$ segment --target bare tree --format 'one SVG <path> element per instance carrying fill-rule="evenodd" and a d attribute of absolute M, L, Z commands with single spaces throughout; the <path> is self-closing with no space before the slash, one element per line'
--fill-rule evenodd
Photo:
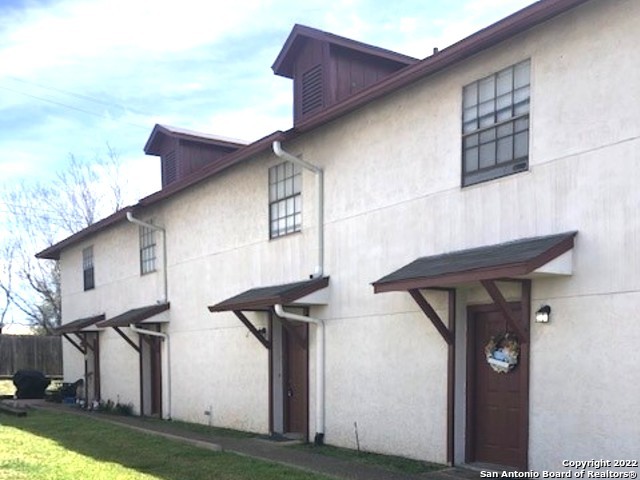
<path fill-rule="evenodd" d="M 2 328 L 6 325 L 5 320 L 11 304 L 11 297 L 13 277 L 13 264 L 12 260 L 13 256 L 13 250 L 14 246 L 12 242 L 7 242 L 2 248 L 0 260 L 0 276 L 3 280 L 0 284 L 0 291 L 1 297 L 0 302 L 0 333 L 2 333 Z"/>
<path fill-rule="evenodd" d="M 46 183 L 22 183 L 4 194 L 3 198 L 8 215 L 7 228 L 4 237 L 0 238 L 3 270 L 0 274 L 0 287 L 5 303 L 0 304 L 0 323 L 11 307 L 15 307 L 31 323 L 48 333 L 61 324 L 60 273 L 58 262 L 51 260 L 36 260 L 33 255 L 62 239 L 85 228 L 122 207 L 127 185 L 122 182 L 121 167 L 117 153 L 107 144 L 107 158 L 95 158 L 90 162 L 81 161 L 72 154 L 64 168 L 57 172 L 51 181 Z"/>

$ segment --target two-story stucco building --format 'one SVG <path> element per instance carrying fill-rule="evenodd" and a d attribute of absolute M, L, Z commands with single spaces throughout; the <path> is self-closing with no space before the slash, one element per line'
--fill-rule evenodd
<path fill-rule="evenodd" d="M 273 66 L 275 73 L 293 79 L 294 127 L 248 144 L 161 126 L 155 128 L 144 150 L 161 158 L 164 185 L 160 191 L 37 254 L 61 262 L 64 333 L 69 340 L 64 357 L 66 379 L 91 378 L 89 397 L 131 403 L 138 413 L 266 433 L 291 434 L 352 448 L 356 423 L 361 449 L 444 463 L 484 463 L 536 470 L 563 470 L 562 460 L 637 459 L 640 431 L 639 304 L 640 208 L 640 65 L 636 39 L 640 26 L 640 3 L 633 0 L 543 0 L 421 61 L 303 26 L 295 26 Z"/>

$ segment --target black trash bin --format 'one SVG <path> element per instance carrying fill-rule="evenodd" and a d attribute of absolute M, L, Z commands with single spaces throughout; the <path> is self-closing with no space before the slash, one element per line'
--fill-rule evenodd
<path fill-rule="evenodd" d="M 13 383 L 17 389 L 16 396 L 19 399 L 40 399 L 44 398 L 46 388 L 49 386 L 50 382 L 42 372 L 31 370 L 20 370 L 13 375 Z"/>

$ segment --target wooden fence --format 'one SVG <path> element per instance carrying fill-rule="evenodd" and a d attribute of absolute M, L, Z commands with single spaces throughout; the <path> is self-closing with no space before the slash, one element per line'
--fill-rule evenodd
<path fill-rule="evenodd" d="M 62 377 L 62 350 L 61 337 L 55 336 L 11 335 L 0 335 L 0 378 L 11 378 L 19 370 L 37 370 L 49 377 Z"/>

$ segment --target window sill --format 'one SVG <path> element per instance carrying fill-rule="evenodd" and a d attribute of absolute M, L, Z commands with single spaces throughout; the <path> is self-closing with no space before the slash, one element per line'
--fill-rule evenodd
<path fill-rule="evenodd" d="M 495 176 L 485 179 L 476 181 L 471 183 L 463 184 L 460 185 L 461 190 L 470 190 L 476 187 L 480 187 L 484 185 L 491 184 L 500 181 L 508 181 L 508 180 L 530 172 L 529 168 L 523 170 L 515 172 L 509 173 L 499 176 Z"/>
<path fill-rule="evenodd" d="M 462 181 L 462 188 L 465 188 L 484 183 L 522 173 L 529 171 L 528 159 L 524 159 L 516 162 L 510 163 L 501 167 L 489 169 L 485 171 L 474 174 L 463 176 Z M 521 168 L 517 168 L 520 164 L 524 164 Z"/>
<path fill-rule="evenodd" d="M 298 230 L 293 232 L 283 234 L 275 237 L 271 237 L 270 236 L 269 241 L 276 241 L 280 239 L 287 238 L 297 235 L 302 234 L 302 230 Z"/>

